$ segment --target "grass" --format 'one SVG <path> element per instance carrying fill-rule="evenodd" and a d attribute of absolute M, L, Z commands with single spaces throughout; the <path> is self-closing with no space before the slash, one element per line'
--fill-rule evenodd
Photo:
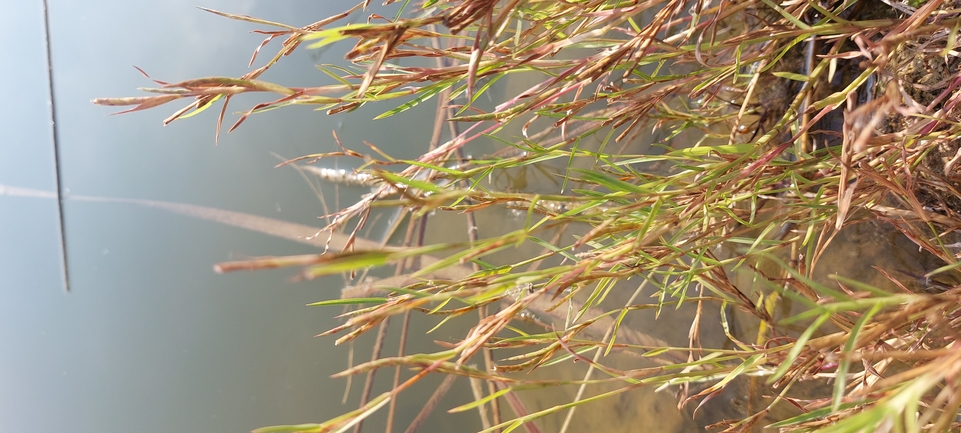
<path fill-rule="evenodd" d="M 283 46 L 266 64 L 238 78 L 210 77 L 171 83 L 156 80 L 148 96 L 94 100 L 96 104 L 133 106 L 126 113 L 181 100 L 190 102 L 164 122 L 189 117 L 222 101 L 217 133 L 233 94 L 265 93 L 269 99 L 242 112 L 229 131 L 257 112 L 301 104 L 334 115 L 369 105 L 383 106 L 382 119 L 435 99 L 438 120 L 420 159 L 399 162 L 370 144 L 367 156 L 353 150 L 300 157 L 283 163 L 314 163 L 335 157 L 362 158 L 362 171 L 382 181 L 369 196 L 331 215 L 328 233 L 346 232 L 343 248 L 318 255 L 258 259 L 219 265 L 222 271 L 296 265 L 302 278 L 394 265 L 398 277 L 348 288 L 345 299 L 320 305 L 355 305 L 343 325 L 330 331 L 342 344 L 377 328 L 382 340 L 389 318 L 421 313 L 451 318 L 476 314 L 475 325 L 460 340 L 444 342 L 438 352 L 379 356 L 340 375 L 369 374 L 360 408 L 319 424 L 269 427 L 258 431 L 345 432 L 379 410 L 387 410 L 390 432 L 396 399 L 413 384 L 432 373 L 471 379 L 477 400 L 452 411 L 478 410 L 486 431 L 538 430 L 537 419 L 642 387 L 677 389 L 682 404 L 699 407 L 739 381 L 751 383 L 743 415 L 711 426 L 724 431 L 752 431 L 763 427 L 804 431 L 941 431 L 958 427 L 960 361 L 955 346 L 959 293 L 954 274 L 959 265 L 951 240 L 959 212 L 957 103 L 961 98 L 955 37 L 961 18 L 952 4 L 935 0 L 920 4 L 858 1 L 626 2 L 476 1 L 404 3 L 395 18 L 372 15 L 366 24 L 342 24 L 365 4 L 302 28 L 210 10 L 218 15 L 268 27 L 262 48 L 279 38 Z M 939 264 L 921 274 L 878 268 L 893 290 L 837 276 L 825 280 L 818 273 L 833 241 L 845 228 L 877 221 L 902 233 Z M 293 50 L 353 42 L 348 66 L 320 65 L 337 84 L 297 89 L 259 79 L 271 66 Z M 432 211 L 462 213 L 471 228 L 475 211 L 507 207 L 523 215 L 525 225 L 488 237 L 422 245 L 424 223 Z M 355 248 L 351 245 L 375 206 L 402 206 L 412 212 L 404 244 L 386 249 Z M 491 178 L 527 168 L 544 169 L 558 185 L 550 194 L 500 188 Z M 583 387 L 568 404 L 530 409 L 519 395 L 524 389 L 548 386 Z M 688 331 L 684 345 L 629 326 L 632 317 L 652 311 Z M 573 361 L 589 367 L 581 380 L 536 380 L 512 373 Z M 465 161 L 463 148 L 486 138 L 516 150 L 513 156 Z M 394 367 L 393 389 L 371 397 L 374 372 Z M 620 369 L 606 362 L 613 351 L 643 355 L 636 365 Z M 505 83 L 533 83 L 500 99 Z M 582 391 L 599 383 L 613 387 L 595 396 Z M 701 334 L 722 324 L 723 341 Z M 424 409 L 427 414 L 447 389 L 442 385 Z M 546 320 L 564 324 L 530 332 Z"/>

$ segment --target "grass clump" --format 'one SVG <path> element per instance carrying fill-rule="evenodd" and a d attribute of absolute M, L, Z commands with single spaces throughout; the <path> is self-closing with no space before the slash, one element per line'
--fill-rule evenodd
<path fill-rule="evenodd" d="M 372 145 L 366 156 L 352 150 L 303 156 L 284 163 L 315 163 L 335 156 L 363 158 L 363 178 L 379 180 L 361 201 L 331 214 L 328 235 L 345 236 L 344 249 L 321 254 L 220 264 L 222 270 L 300 265 L 302 279 L 384 265 L 395 265 L 397 276 L 347 287 L 344 299 L 318 304 L 357 304 L 340 328 L 338 344 L 385 325 L 390 317 L 421 313 L 450 318 L 476 316 L 471 329 L 435 352 L 380 357 L 346 370 L 342 376 L 404 366 L 414 370 L 392 389 L 371 398 L 369 385 L 357 410 L 319 424 L 271 427 L 263 431 L 341 432 L 393 403 L 405 389 L 433 372 L 472 380 L 477 400 L 451 410 L 479 410 L 487 431 L 539 430 L 537 420 L 642 387 L 676 390 L 681 405 L 699 409 L 731 387 L 745 388 L 737 414 L 712 421 L 717 430 L 940 431 L 957 427 L 961 360 L 955 346 L 959 291 L 953 275 L 958 265 L 954 235 L 959 213 L 957 101 L 961 100 L 955 39 L 961 18 L 954 3 L 933 0 L 922 4 L 858 1 L 767 1 L 534 2 L 470 0 L 403 5 L 396 18 L 372 14 L 364 25 L 343 23 L 367 4 L 301 28 L 211 10 L 222 16 L 272 27 L 263 45 L 284 38 L 281 50 L 263 66 L 239 78 L 213 77 L 158 84 L 150 96 L 94 100 L 102 105 L 133 105 L 132 112 L 183 99 L 191 102 L 164 122 L 195 114 L 222 99 L 221 124 L 231 97 L 245 92 L 275 95 L 242 114 L 230 130 L 260 111 L 301 104 L 336 115 L 366 105 L 386 106 L 381 117 L 400 115 L 416 105 L 436 99 L 438 123 L 420 159 L 398 162 Z M 849 227 L 878 223 L 902 233 L 922 250 L 916 260 L 937 263 L 921 271 L 877 268 L 888 287 L 819 272 L 834 240 Z M 303 44 L 309 49 L 352 41 L 348 66 L 320 66 L 337 84 L 299 89 L 259 80 L 268 67 Z M 352 248 L 358 232 L 376 206 L 400 206 L 412 215 L 404 244 L 380 249 Z M 425 246 L 415 235 L 434 211 L 464 214 L 471 237 Z M 492 209 L 517 212 L 524 224 L 478 238 L 475 214 Z M 523 390 L 547 386 L 583 388 L 568 403 L 529 408 Z M 536 379 L 515 373 L 575 360 L 589 370 L 579 379 Z M 492 179 L 528 168 L 546 171 L 551 188 L 507 188 Z M 463 149 L 488 138 L 510 150 L 506 156 L 465 159 Z M 648 312 L 682 332 L 632 328 L 633 319 Z M 624 367 L 608 363 L 614 353 L 642 355 Z"/>

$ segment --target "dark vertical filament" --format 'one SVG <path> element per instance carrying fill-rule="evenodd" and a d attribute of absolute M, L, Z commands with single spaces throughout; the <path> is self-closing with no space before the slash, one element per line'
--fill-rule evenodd
<path fill-rule="evenodd" d="M 59 235 L 62 265 L 61 269 L 64 290 L 69 293 L 68 265 L 63 206 L 63 193 L 60 158 L 58 132 L 56 117 L 54 86 L 52 67 L 52 57 L 51 44 L 49 11 L 48 0 L 43 0 L 43 5 L 45 40 L 47 61 L 48 85 L 50 101 L 49 105 L 50 109 L 51 129 L 54 154 L 54 163 L 56 182 L 57 204 L 57 208 L 59 223 Z"/>

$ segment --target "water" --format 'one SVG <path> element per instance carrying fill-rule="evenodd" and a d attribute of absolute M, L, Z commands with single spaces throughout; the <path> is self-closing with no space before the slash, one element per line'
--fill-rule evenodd
<path fill-rule="evenodd" d="M 355 380 L 347 404 L 340 404 L 346 381 L 327 377 L 347 366 L 348 348 L 313 336 L 337 324 L 338 308 L 306 308 L 304 304 L 337 297 L 345 282 L 338 276 L 295 285 L 287 282 L 292 270 L 216 275 L 210 267 L 220 261 L 253 256 L 318 252 L 314 247 L 201 220 L 127 204 L 86 202 L 68 199 L 80 195 L 150 199 L 210 206 L 318 226 L 323 209 L 308 185 L 293 169 L 275 169 L 276 153 L 285 157 L 336 150 L 330 131 L 336 130 L 345 144 L 363 152 L 362 139 L 375 143 L 398 157 L 412 157 L 425 148 L 418 125 L 433 117 L 431 103 L 373 127 L 368 124 L 381 108 L 331 118 L 302 107 L 252 116 L 236 133 L 221 135 L 219 146 L 214 144 L 216 109 L 163 128 L 160 121 L 181 104 L 118 117 L 106 116 L 114 110 L 89 104 L 94 97 L 133 96 L 136 87 L 153 85 L 130 66 L 137 65 L 158 79 L 173 81 L 201 76 L 243 74 L 251 52 L 264 37 L 247 32 L 260 26 L 228 20 L 193 8 L 194 2 L 170 1 L 161 6 L 117 1 L 86 3 L 49 1 L 54 85 L 62 166 L 71 293 L 62 291 L 56 200 L 0 195 L 0 342 L 5 349 L 0 359 L 0 431 L 41 432 L 53 425 L 67 425 L 75 432 L 247 431 L 266 425 L 323 421 L 356 407 L 361 381 Z M 55 191 L 41 2 L 8 4 L 0 15 L 4 58 L 17 58 L 17 67 L 4 68 L 3 105 L 4 138 L 0 144 L 0 184 Z M 343 11 L 336 2 L 203 1 L 202 6 L 299 25 Z M 321 51 L 301 51 L 283 60 L 262 78 L 291 85 L 318 85 L 331 81 L 313 65 L 341 60 L 347 45 Z M 428 431 L 475 425 L 475 413 L 432 417 L 428 422 Z M 426 386 L 398 409 L 397 425 L 406 426 L 432 389 Z M 324 191 L 329 201 L 347 205 L 365 191 L 347 188 L 335 193 L 331 187 Z M 355 346 L 355 360 L 368 359 L 373 338 L 365 335 Z M 461 405 L 470 397 L 464 382 L 450 392 L 448 401 Z M 262 97 L 235 98 L 230 112 L 245 110 Z M 277 40 L 263 51 L 257 67 L 280 45 Z M 378 392 L 389 386 L 389 374 L 379 375 Z M 431 323 L 417 323 L 411 333 L 423 333 Z M 413 350 L 436 350 L 427 339 Z M 376 418 L 368 427 L 381 429 Z"/>
<path fill-rule="evenodd" d="M 118 117 L 105 116 L 111 109 L 90 106 L 90 98 L 133 95 L 135 86 L 152 85 L 129 66 L 134 63 L 162 81 L 244 73 L 250 53 L 263 37 L 245 33 L 259 26 L 231 21 L 194 9 L 191 2 L 171 1 L 156 9 L 114 0 L 82 5 L 52 0 L 50 10 L 54 79 L 64 188 L 68 198 L 64 204 L 72 293 L 62 293 L 56 202 L 48 198 L 0 196 L 0 343 L 6 349 L 0 359 L 0 431 L 40 432 L 54 425 L 69 425 L 74 432 L 248 431 L 261 426 L 322 421 L 355 408 L 362 380 L 354 380 L 348 404 L 340 404 L 346 381 L 327 378 L 347 366 L 348 348 L 312 336 L 341 323 L 333 317 L 340 309 L 306 308 L 304 304 L 337 297 L 345 283 L 339 276 L 294 285 L 285 281 L 295 272 L 284 270 L 217 275 L 210 268 L 215 262 L 252 256 L 313 253 L 317 247 L 131 204 L 71 200 L 70 196 L 126 197 L 203 205 L 318 226 L 323 209 L 309 185 L 292 169 L 273 169 L 277 154 L 287 157 L 338 150 L 330 134 L 334 129 L 346 145 L 365 152 L 360 140 L 368 140 L 398 158 L 412 158 L 424 150 L 424 125 L 433 118 L 433 104 L 424 104 L 398 117 L 371 124 L 369 120 L 389 107 L 367 107 L 350 115 L 331 118 L 302 107 L 253 115 L 236 133 L 222 135 L 219 146 L 213 145 L 216 110 L 162 128 L 159 121 L 179 105 Z M 19 3 L 0 18 L 2 52 L 18 59 L 17 68 L 4 68 L 3 105 L 4 139 L 0 145 L 0 184 L 50 191 L 55 190 L 41 6 Z M 687 431 L 709 421 L 676 412 L 674 394 L 640 391 L 578 410 L 570 431 L 623 431 L 653 424 L 663 431 Z M 340 11 L 330 3 L 210 1 L 202 6 L 299 25 Z M 299 51 L 273 68 L 263 79 L 291 85 L 316 85 L 330 82 L 313 65 L 339 61 L 348 47 L 339 44 L 325 51 Z M 479 431 L 476 414 L 449 415 L 440 412 L 468 401 L 467 383 L 460 378 L 423 431 Z M 513 171 L 510 179 L 493 179 L 495 185 L 553 194 L 559 193 L 555 174 L 527 168 Z M 435 351 L 434 339 L 453 341 L 463 335 L 463 322 L 422 337 L 437 319 L 425 319 L 412 324 L 410 351 Z M 407 425 L 440 381 L 433 376 L 406 394 L 398 407 L 397 428 Z M 461 216 L 439 215 L 430 218 L 427 243 L 466 236 Z M 684 344 L 687 328 L 666 326 L 640 314 L 631 316 L 631 327 L 657 330 L 676 345 Z M 493 229 L 509 212 L 487 209 L 478 213 L 485 238 L 521 226 L 523 220 L 511 220 Z M 522 394 L 531 409 L 569 402 L 574 397 L 571 390 Z M 334 209 L 355 201 L 367 188 L 320 186 Z M 921 274 L 909 257 L 911 246 L 898 242 L 895 267 Z M 541 372 L 569 378 L 583 378 L 583 366 L 569 363 Z M 373 336 L 366 335 L 355 344 L 354 362 L 369 359 Z M 892 239 L 884 239 L 850 241 L 867 251 L 886 251 Z M 395 354 L 400 321 L 393 322 L 383 354 Z M 865 266 L 837 269 L 861 279 L 878 276 Z M 231 111 L 240 111 L 262 98 L 234 98 Z M 544 432 L 560 425 L 564 414 L 541 421 Z M 611 358 L 614 367 L 636 367 L 634 358 Z M 387 389 L 391 378 L 387 369 L 378 376 L 377 390 Z M 371 430 L 382 429 L 382 413 L 366 425 Z M 357 161 L 343 160 L 324 163 L 350 169 Z M 527 244 L 518 256 L 537 254 L 541 248 Z M 260 63 L 279 46 L 277 40 L 263 51 Z M 843 260 L 824 259 L 824 264 L 850 264 L 840 249 Z M 720 409 L 715 418 L 737 416 Z"/>

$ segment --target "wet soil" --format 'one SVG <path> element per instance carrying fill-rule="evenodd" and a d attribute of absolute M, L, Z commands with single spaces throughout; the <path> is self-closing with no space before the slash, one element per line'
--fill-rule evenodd
<path fill-rule="evenodd" d="M 887 69 L 888 74 L 893 76 L 900 85 L 903 106 L 912 108 L 924 117 L 895 115 L 889 116 L 879 133 L 905 132 L 915 134 L 926 132 L 924 128 L 930 128 L 931 117 L 945 119 L 930 130 L 935 133 L 941 131 L 943 136 L 957 136 L 957 123 L 961 118 L 956 103 L 956 88 L 961 66 L 961 57 L 947 49 L 952 40 L 946 32 L 939 32 L 905 42 L 895 53 Z M 923 156 L 917 171 L 917 181 L 914 191 L 920 201 L 928 210 L 958 219 L 961 225 L 961 142 L 958 138 L 957 139 L 922 140 L 913 144 L 913 152 L 920 152 Z M 942 12 L 956 10 L 957 1 L 946 1 L 941 7 Z M 956 12 L 945 17 L 957 17 Z"/>

